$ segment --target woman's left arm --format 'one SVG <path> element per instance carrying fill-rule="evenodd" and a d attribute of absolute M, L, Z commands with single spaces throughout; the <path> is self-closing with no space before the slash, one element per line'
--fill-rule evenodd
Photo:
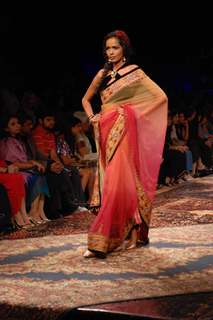
<path fill-rule="evenodd" d="M 82 99 L 82 105 L 89 119 L 92 120 L 93 117 L 95 117 L 93 109 L 91 103 L 92 98 L 93 98 L 96 93 L 102 78 L 103 74 L 103 69 L 101 69 L 96 75 L 92 81 L 90 85 Z"/>

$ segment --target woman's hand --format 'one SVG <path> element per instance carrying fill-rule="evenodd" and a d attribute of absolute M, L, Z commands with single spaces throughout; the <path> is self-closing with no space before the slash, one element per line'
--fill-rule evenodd
<path fill-rule="evenodd" d="M 19 168 L 16 166 L 12 164 L 8 166 L 7 169 L 8 173 L 14 173 L 19 171 Z"/>
<path fill-rule="evenodd" d="M 98 113 L 96 114 L 90 119 L 90 123 L 93 124 L 94 124 L 100 121 L 100 114 Z"/>
<path fill-rule="evenodd" d="M 33 159 L 33 166 L 36 166 L 37 170 L 41 173 L 44 173 L 45 171 L 45 166 L 44 165 L 37 161 L 34 161 Z"/>
<path fill-rule="evenodd" d="M 45 166 L 42 164 L 38 163 L 37 166 L 37 168 L 40 173 L 44 173 L 45 171 Z"/>

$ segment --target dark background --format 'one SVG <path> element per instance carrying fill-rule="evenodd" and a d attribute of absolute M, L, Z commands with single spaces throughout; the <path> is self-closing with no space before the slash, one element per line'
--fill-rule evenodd
<path fill-rule="evenodd" d="M 211 18 L 211 10 L 203 4 L 196 7 L 187 8 L 182 3 L 167 5 L 166 9 L 153 3 L 147 9 L 143 3 L 138 2 L 137 6 L 132 3 L 128 5 L 121 3 L 120 9 L 115 9 L 112 4 L 103 3 L 104 8 L 96 7 L 90 5 L 86 6 L 82 3 L 82 7 L 77 9 L 70 4 L 69 9 L 62 6 L 52 7 L 47 10 L 32 5 L 23 9 L 15 8 L 8 13 L 0 13 L 0 34 L 1 40 L 0 63 L 0 88 L 6 87 L 12 89 L 20 98 L 24 91 L 30 89 L 39 94 L 49 90 L 52 94 L 57 91 L 63 90 L 72 92 L 70 102 L 76 109 L 80 104 L 81 98 L 96 71 L 103 65 L 102 48 L 102 40 L 105 34 L 115 29 L 122 29 L 126 31 L 130 38 L 136 54 L 136 61 L 145 71 L 151 77 L 162 86 L 172 101 L 184 96 L 203 95 L 212 96 L 213 52 Z"/>

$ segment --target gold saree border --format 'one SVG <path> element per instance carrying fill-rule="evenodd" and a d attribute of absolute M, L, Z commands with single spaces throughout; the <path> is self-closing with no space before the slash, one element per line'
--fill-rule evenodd
<path fill-rule="evenodd" d="M 148 197 L 145 192 L 137 174 L 136 175 L 136 186 L 138 201 L 138 209 L 141 217 L 148 227 L 150 223 L 152 210 L 152 202 Z"/>
<path fill-rule="evenodd" d="M 125 119 L 124 115 L 119 114 L 119 115 L 110 131 L 110 132 L 107 138 L 106 149 L 106 162 L 109 163 L 109 162 L 112 158 L 124 134 L 125 130 Z"/>
<path fill-rule="evenodd" d="M 135 225 L 135 221 L 134 219 L 130 219 L 127 223 L 124 230 L 124 238 L 109 237 L 103 235 L 101 232 L 103 225 L 104 224 L 100 225 L 99 230 L 95 233 L 92 232 L 88 234 L 88 246 L 89 250 L 94 251 L 96 251 L 104 253 L 112 252 L 115 248 L 119 247 L 127 237 L 128 237 L 129 233 L 134 226 Z"/>

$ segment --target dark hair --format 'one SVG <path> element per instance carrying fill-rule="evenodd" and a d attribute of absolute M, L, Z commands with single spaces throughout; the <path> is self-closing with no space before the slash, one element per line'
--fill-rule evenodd
<path fill-rule="evenodd" d="M 38 109 L 36 113 L 37 119 L 41 119 L 44 120 L 44 118 L 49 117 L 54 117 L 56 116 L 55 111 L 54 109 L 48 108 L 44 106 L 42 106 L 42 107 Z"/>
<path fill-rule="evenodd" d="M 104 37 L 103 44 L 103 53 L 105 60 L 106 58 L 106 41 L 109 39 L 114 37 L 118 39 L 119 42 L 123 49 L 124 57 L 125 57 L 127 62 L 130 62 L 130 60 L 133 54 L 133 50 L 128 36 L 124 31 L 120 30 L 116 30 L 109 33 Z"/>
<path fill-rule="evenodd" d="M 80 123 L 81 123 L 80 119 L 79 119 L 72 115 L 71 117 L 68 117 L 64 123 L 64 126 L 62 131 L 64 134 L 65 141 L 67 142 L 70 148 L 73 155 L 75 155 L 75 149 L 76 139 L 74 135 L 71 131 L 70 128 L 74 127 L 75 126 Z"/>
<path fill-rule="evenodd" d="M 106 41 L 109 39 L 114 37 L 118 39 L 119 42 L 123 49 L 123 53 L 126 60 L 125 64 L 129 64 L 130 61 L 132 56 L 133 56 L 133 51 L 130 42 L 129 38 L 125 32 L 121 30 L 116 30 L 109 33 L 104 37 L 103 44 L 103 54 L 106 61 L 104 65 L 104 70 L 100 81 L 96 88 L 96 93 L 99 89 L 100 91 L 103 89 L 104 85 L 104 80 L 109 71 L 112 70 L 112 63 L 108 61 L 107 62 L 106 49 Z"/>
<path fill-rule="evenodd" d="M 81 120 L 78 118 L 74 116 L 72 116 L 68 119 L 67 124 L 69 128 L 70 128 L 75 126 L 80 123 L 81 125 Z"/>
<path fill-rule="evenodd" d="M 8 126 L 9 122 L 12 118 L 17 118 L 18 120 L 18 118 L 17 114 L 9 114 L 7 113 L 2 116 L 1 115 L 0 124 L 0 139 L 6 137 L 10 136 L 9 135 L 9 133 L 5 130 Z"/>
<path fill-rule="evenodd" d="M 33 122 L 33 117 L 22 110 L 20 110 L 17 114 L 17 116 L 21 125 L 22 125 L 27 121 L 29 120 Z"/>

